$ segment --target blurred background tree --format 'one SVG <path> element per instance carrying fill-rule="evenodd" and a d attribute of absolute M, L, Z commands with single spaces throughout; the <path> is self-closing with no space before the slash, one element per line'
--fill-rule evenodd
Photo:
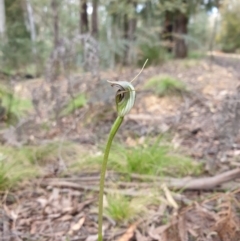
<path fill-rule="evenodd" d="M 11 66 L 18 69 L 25 66 L 32 61 L 31 50 L 31 44 L 30 33 L 27 28 L 24 9 L 21 1 L 17 0 L 11 0 L 5 1 L 6 15 L 6 42 L 3 48 L 2 47 L 3 54 L 5 61 L 4 61 L 8 70 Z"/>
<path fill-rule="evenodd" d="M 5 5 L 4 0 L 0 0 L 0 36 L 2 39 L 5 32 Z"/>
<path fill-rule="evenodd" d="M 213 25 L 209 24 L 215 12 L 221 14 L 221 31 L 217 37 L 218 45 L 225 51 L 236 51 L 240 48 L 239 35 L 239 17 L 240 3 L 236 0 L 171 0 L 167 1 L 163 0 L 152 1 L 144 0 L 125 0 L 121 1 L 105 0 L 50 0 L 0 0 L 0 33 L 1 37 L 0 48 L 0 55 L 1 71 L 7 73 L 21 73 L 34 75 L 43 75 L 49 58 L 55 58 L 55 65 L 59 72 L 62 64 L 57 61 L 68 58 L 58 54 L 60 50 L 64 45 L 66 53 L 68 48 L 74 48 L 74 56 L 71 55 L 71 67 L 84 68 L 86 60 L 86 49 L 98 53 L 100 67 L 105 68 L 114 68 L 117 64 L 126 65 L 141 65 L 147 57 L 150 64 L 158 64 L 169 58 L 187 58 L 193 50 L 207 51 L 209 47 L 213 30 Z M 97 46 L 89 46 L 94 43 L 86 36 L 95 39 Z M 77 44 L 77 38 L 79 34 L 86 37 L 80 37 Z M 70 45 L 71 41 L 76 43 Z M 87 45 L 83 44 L 88 41 Z"/>
<path fill-rule="evenodd" d="M 240 52 L 240 16 L 239 11 L 240 13 L 240 1 L 236 0 L 225 0 L 222 6 L 221 11 L 221 25 L 219 34 L 217 37 L 218 42 L 220 45 L 223 51 L 228 52 Z"/>

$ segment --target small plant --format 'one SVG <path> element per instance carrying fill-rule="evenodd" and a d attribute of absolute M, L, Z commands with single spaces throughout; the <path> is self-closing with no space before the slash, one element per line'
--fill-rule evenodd
<path fill-rule="evenodd" d="M 138 213 L 142 210 L 140 209 L 137 210 L 137 209 L 133 201 L 126 197 L 121 195 L 108 195 L 107 197 L 107 201 L 106 214 L 110 216 L 111 218 L 117 222 L 122 222 L 127 221 L 134 218 L 136 215 Z"/>
<path fill-rule="evenodd" d="M 149 89 L 154 91 L 156 95 L 157 95 L 160 97 L 167 95 L 178 95 L 183 92 L 186 92 L 186 87 L 184 83 L 170 76 L 166 75 L 162 76 L 155 76 L 148 80 L 148 81 L 145 86 L 146 89 Z"/>
<path fill-rule="evenodd" d="M 86 105 L 87 101 L 87 100 L 84 94 L 80 94 L 78 95 L 73 99 L 72 99 L 67 103 L 66 107 L 62 110 L 61 115 L 61 116 L 65 116 L 70 114 L 74 112 L 77 109 L 81 108 Z"/>

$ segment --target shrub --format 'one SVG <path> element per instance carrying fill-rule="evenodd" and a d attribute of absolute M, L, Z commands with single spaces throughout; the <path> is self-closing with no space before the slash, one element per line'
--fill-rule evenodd
<path fill-rule="evenodd" d="M 220 33 L 217 37 L 218 44 L 219 42 L 222 47 L 222 50 L 226 52 L 234 52 L 240 49 L 240 37 L 239 39 L 240 33 L 240 23 L 239 25 L 240 19 L 240 13 L 239 15 L 240 7 L 240 1 L 229 0 L 224 2 L 223 6 L 221 7 L 222 11 L 222 17 Z"/>
<path fill-rule="evenodd" d="M 146 84 L 145 87 L 147 89 L 153 90 L 159 97 L 167 95 L 177 95 L 183 92 L 186 92 L 186 87 L 184 83 L 170 76 L 166 75 L 164 76 L 155 76 L 149 79 Z"/>

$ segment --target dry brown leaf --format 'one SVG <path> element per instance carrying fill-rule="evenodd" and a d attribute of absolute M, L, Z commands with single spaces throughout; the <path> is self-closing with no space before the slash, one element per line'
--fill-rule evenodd
<path fill-rule="evenodd" d="M 18 217 L 18 213 L 13 210 L 11 210 L 5 205 L 3 205 L 5 213 L 6 213 L 8 217 L 9 217 L 13 220 L 16 220 Z"/>
<path fill-rule="evenodd" d="M 168 202 L 173 208 L 178 209 L 178 205 L 175 200 L 174 200 L 170 191 L 167 187 L 165 183 L 164 185 L 163 183 L 162 188 L 165 194 L 166 198 Z"/>
<path fill-rule="evenodd" d="M 197 232 L 192 228 L 190 227 L 188 227 L 188 231 L 195 239 L 198 235 Z"/>
<path fill-rule="evenodd" d="M 98 235 L 92 235 L 88 236 L 88 238 L 84 241 L 96 241 L 98 239 Z"/>
<path fill-rule="evenodd" d="M 45 198 L 40 198 L 42 197 L 38 198 L 36 201 L 41 205 L 41 208 L 47 207 L 45 206 L 48 204 L 48 200 Z"/>
<path fill-rule="evenodd" d="M 150 227 L 148 231 L 148 234 L 151 238 L 155 240 L 159 240 L 160 239 L 160 235 L 156 232 L 156 229 L 151 226 Z"/>
<path fill-rule="evenodd" d="M 161 240 L 161 235 L 173 224 L 165 224 L 167 225 L 162 225 L 156 228 L 152 228 L 152 227 L 150 228 L 148 233 L 151 238 L 159 240 L 160 238 Z"/>
<path fill-rule="evenodd" d="M 183 241 L 180 237 L 178 227 L 178 223 L 173 223 L 175 224 L 171 223 L 173 224 L 162 234 L 166 235 L 166 238 L 164 239 L 171 241 L 169 240 L 174 241 Z"/>
<path fill-rule="evenodd" d="M 137 224 L 132 224 L 127 230 L 117 241 L 129 241 L 134 235 L 134 233 L 137 227 Z"/>
<path fill-rule="evenodd" d="M 76 209 L 76 208 L 68 206 L 69 207 L 65 207 L 60 211 L 63 213 L 73 213 Z"/>
<path fill-rule="evenodd" d="M 161 203 L 159 207 L 157 212 L 159 216 L 163 216 L 166 210 L 167 206 L 165 203 Z"/>
<path fill-rule="evenodd" d="M 37 227 L 39 226 L 39 222 L 33 222 L 31 226 L 30 233 L 31 234 L 36 234 L 37 232 Z"/>
<path fill-rule="evenodd" d="M 84 223 L 85 219 L 85 216 L 84 216 L 80 218 L 78 222 L 72 225 L 68 233 L 70 235 L 71 235 L 75 232 L 79 230 L 80 230 L 80 229 Z"/>
<path fill-rule="evenodd" d="M 178 230 L 179 236 L 181 240 L 182 241 L 188 241 L 188 239 L 187 230 L 185 217 L 182 215 L 181 214 L 178 218 Z"/>
<path fill-rule="evenodd" d="M 60 222 L 65 222 L 70 220 L 74 217 L 71 215 L 67 214 L 58 219 L 62 221 Z"/>
<path fill-rule="evenodd" d="M 92 198 L 92 199 L 87 200 L 79 204 L 78 203 L 77 210 L 78 212 L 82 211 L 85 207 L 86 206 L 92 203 L 96 200 L 96 198 Z"/>
<path fill-rule="evenodd" d="M 230 196 L 226 196 L 226 200 L 223 199 L 223 204 L 222 202 L 219 206 L 219 213 L 218 211 L 219 219 L 215 225 L 215 230 L 218 234 L 219 237 L 224 241 L 238 241 L 239 239 L 239 219 L 236 215 L 236 211 L 232 205 Z"/>
<path fill-rule="evenodd" d="M 54 188 L 51 195 L 50 195 L 49 199 L 49 203 L 50 203 L 54 200 L 58 200 L 59 198 L 59 192 L 60 192 L 59 188 Z"/>
<path fill-rule="evenodd" d="M 134 231 L 136 232 L 136 240 L 139 241 L 148 241 L 148 238 L 142 235 L 139 230 Z"/>

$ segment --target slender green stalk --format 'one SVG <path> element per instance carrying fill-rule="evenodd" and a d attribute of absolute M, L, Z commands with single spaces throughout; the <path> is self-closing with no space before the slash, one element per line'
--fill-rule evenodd
<path fill-rule="evenodd" d="M 105 175 L 107 167 L 107 163 L 109 154 L 113 139 L 118 130 L 122 123 L 124 118 L 123 116 L 118 116 L 113 125 L 110 132 L 106 146 L 104 157 L 103 161 L 102 166 L 100 181 L 99 202 L 98 222 L 98 241 L 102 241 L 103 240 L 102 235 L 102 230 L 103 212 L 103 199 L 104 191 Z"/>
<path fill-rule="evenodd" d="M 147 62 L 147 59 L 142 69 L 138 75 L 130 82 L 124 81 L 108 81 L 112 86 L 116 86 L 118 89 L 115 96 L 115 100 L 117 109 L 118 116 L 113 125 L 112 126 L 108 139 L 105 150 L 100 179 L 99 194 L 99 202 L 98 225 L 98 241 L 102 241 L 103 239 L 102 231 L 103 213 L 103 199 L 104 191 L 105 175 L 107 167 L 107 163 L 110 150 L 113 139 L 118 130 L 122 123 L 125 115 L 129 113 L 134 104 L 136 95 L 136 92 L 132 84 L 133 80 L 137 78 L 142 71 L 144 67 Z"/>
<path fill-rule="evenodd" d="M 118 116 L 113 125 L 110 132 L 107 143 L 104 155 L 104 159 L 103 160 L 100 180 L 99 195 L 99 203 L 98 224 L 98 241 L 102 241 L 103 239 L 102 230 L 103 208 L 103 201 L 104 189 L 105 175 L 107 167 L 107 163 L 110 150 L 113 139 L 118 130 L 122 123 L 125 115 L 129 113 L 134 104 L 136 95 L 136 92 L 131 82 L 123 81 L 109 81 L 109 82 L 112 86 L 116 86 L 118 89 L 115 96 L 115 100 L 117 109 Z"/>

